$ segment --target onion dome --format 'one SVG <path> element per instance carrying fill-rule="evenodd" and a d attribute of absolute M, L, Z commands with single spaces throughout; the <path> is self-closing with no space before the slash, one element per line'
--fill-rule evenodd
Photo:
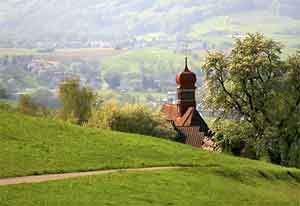
<path fill-rule="evenodd" d="M 191 72 L 188 67 L 187 58 L 186 56 L 185 61 L 185 66 L 184 71 L 176 75 L 176 81 L 177 85 L 179 85 L 185 87 L 194 88 L 197 80 L 195 73 Z"/>

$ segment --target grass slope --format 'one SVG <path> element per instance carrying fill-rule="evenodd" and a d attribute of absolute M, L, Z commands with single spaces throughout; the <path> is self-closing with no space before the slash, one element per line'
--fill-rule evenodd
<path fill-rule="evenodd" d="M 270 205 L 300 205 L 300 170 L 280 167 L 263 162 L 255 161 L 202 151 L 191 147 L 160 139 L 138 135 L 100 130 L 82 128 L 64 123 L 29 117 L 0 109 L 0 177 L 35 174 L 75 171 L 81 171 L 110 168 L 120 168 L 176 165 L 188 165 L 194 168 L 163 171 L 118 173 L 35 184 L 28 184 L 0 187 L 0 205 L 50 205 L 156 205 Z"/>
<path fill-rule="evenodd" d="M 290 206 L 294 205 L 296 206 L 300 205 L 300 185 L 295 183 L 292 179 L 283 180 L 271 179 L 267 179 L 253 174 L 245 176 L 240 179 L 234 174 L 227 173 L 222 172 L 217 169 L 207 168 L 195 168 L 193 169 L 184 169 L 168 171 L 156 171 L 140 173 L 120 173 L 107 175 L 103 175 L 37 184 L 21 185 L 4 187 L 0 187 L 0 205 L 13 205 L 17 206 L 25 205 L 29 206 L 34 205 L 71 205 L 75 206 L 90 205 L 174 205 L 182 206 L 201 205 L 216 205 L 221 206 L 229 205 L 233 206 L 250 205 Z"/>
<path fill-rule="evenodd" d="M 131 134 L 94 129 L 89 129 L 54 121 L 30 117 L 12 112 L 7 112 L 0 108 L 0 177 L 73 171 L 83 171 L 110 168 L 125 168 L 155 166 L 182 165 L 187 165 L 205 167 L 216 167 L 226 168 L 238 172 L 244 172 L 253 171 L 267 173 L 278 176 L 289 177 L 288 171 L 295 176 L 300 175 L 299 170 L 293 169 L 288 169 L 262 162 L 237 158 L 221 154 L 210 153 L 185 145 L 179 144 L 169 141 L 135 134 Z"/>

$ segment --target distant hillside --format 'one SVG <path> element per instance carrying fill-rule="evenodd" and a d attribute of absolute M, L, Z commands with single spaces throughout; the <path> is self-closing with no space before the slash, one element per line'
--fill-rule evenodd
<path fill-rule="evenodd" d="M 181 53 L 170 50 L 153 47 L 133 50 L 115 50 L 103 49 L 103 51 L 99 49 L 58 49 L 50 53 L 40 53 L 35 50 L 11 49 L 0 49 L 0 87 L 6 88 L 9 93 L 13 94 L 23 92 L 27 90 L 34 90 L 40 87 L 45 87 L 49 89 L 53 89 L 57 88 L 59 81 L 72 76 L 80 76 L 82 83 L 91 87 L 95 90 L 106 88 L 121 90 L 145 91 L 149 90 L 158 91 L 174 90 L 175 86 L 175 74 L 182 70 L 184 66 L 184 57 Z M 201 87 L 201 73 L 199 60 L 195 58 L 190 58 L 189 62 L 191 69 L 197 73 L 199 77 L 198 83 Z"/>
<path fill-rule="evenodd" d="M 39 40 L 49 41 L 93 40 L 107 40 L 116 42 L 127 39 L 160 39 L 173 40 L 184 37 L 204 40 L 213 43 L 222 45 L 228 43 L 228 39 L 233 35 L 242 35 L 246 32 L 259 31 L 287 42 L 291 46 L 299 46 L 300 20 L 300 0 L 272 0 L 268 1 L 254 0 L 143 0 L 124 1 L 120 0 L 80 0 L 76 1 L 70 0 L 5 0 L 0 2 L 0 36 L 3 41 L 9 39 L 26 41 Z"/>

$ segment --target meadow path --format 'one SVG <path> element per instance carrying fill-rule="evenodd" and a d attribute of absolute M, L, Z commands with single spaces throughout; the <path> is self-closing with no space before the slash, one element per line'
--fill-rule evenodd
<path fill-rule="evenodd" d="M 53 174 L 38 175 L 32 176 L 11 177 L 7 178 L 0 178 L 0 186 L 8 185 L 12 185 L 28 183 L 34 183 L 45 182 L 49 181 L 65 179 L 79 177 L 86 176 L 90 176 L 104 174 L 116 173 L 125 172 L 139 172 L 148 171 L 167 170 L 184 168 L 188 168 L 186 167 L 181 167 L 177 166 L 171 167 L 172 166 L 168 167 L 159 167 L 139 168 L 120 169 L 100 170 L 96 171 L 78 172 L 67 173 Z"/>

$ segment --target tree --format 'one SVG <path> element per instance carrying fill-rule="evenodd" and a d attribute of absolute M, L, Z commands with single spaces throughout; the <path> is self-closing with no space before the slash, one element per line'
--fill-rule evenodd
<path fill-rule="evenodd" d="M 88 121 L 89 117 L 91 116 L 91 112 L 92 108 L 95 98 L 95 96 L 91 89 L 87 87 L 80 87 L 80 79 L 78 78 L 73 78 L 63 81 L 59 84 L 59 97 L 62 103 L 61 115 L 64 120 L 66 120 L 79 124 L 81 124 Z"/>
<path fill-rule="evenodd" d="M 286 60 L 281 59 L 281 55 L 282 45 L 259 34 L 248 34 L 246 38 L 242 39 L 236 39 L 235 46 L 228 55 L 218 52 L 208 53 L 203 69 L 206 75 L 207 93 L 206 102 L 212 110 L 222 112 L 223 114 L 222 119 L 230 118 L 237 123 L 237 127 L 247 127 L 249 132 L 249 125 L 251 128 L 251 135 L 240 134 L 240 138 L 247 143 L 246 145 L 254 144 L 256 153 L 255 158 L 259 158 L 267 151 L 271 157 L 272 161 L 287 165 L 296 165 L 291 163 L 286 153 L 290 154 L 292 148 L 294 143 L 299 141 L 300 135 L 298 129 L 300 120 L 299 118 L 300 110 L 299 106 L 300 102 L 300 55 L 298 53 L 290 57 Z M 279 143 L 286 145 L 285 149 L 281 148 L 277 148 Z M 300 167 L 300 153 L 298 150 L 298 159 Z"/>
<path fill-rule="evenodd" d="M 17 109 L 18 107 L 18 111 L 25 114 L 35 116 L 46 116 L 48 115 L 48 111 L 47 108 L 33 101 L 33 100 L 30 95 L 26 94 L 22 94 L 19 99 Z"/>
<path fill-rule="evenodd" d="M 0 99 L 5 99 L 9 98 L 9 96 L 6 90 L 7 89 L 5 89 L 0 86 Z"/>

